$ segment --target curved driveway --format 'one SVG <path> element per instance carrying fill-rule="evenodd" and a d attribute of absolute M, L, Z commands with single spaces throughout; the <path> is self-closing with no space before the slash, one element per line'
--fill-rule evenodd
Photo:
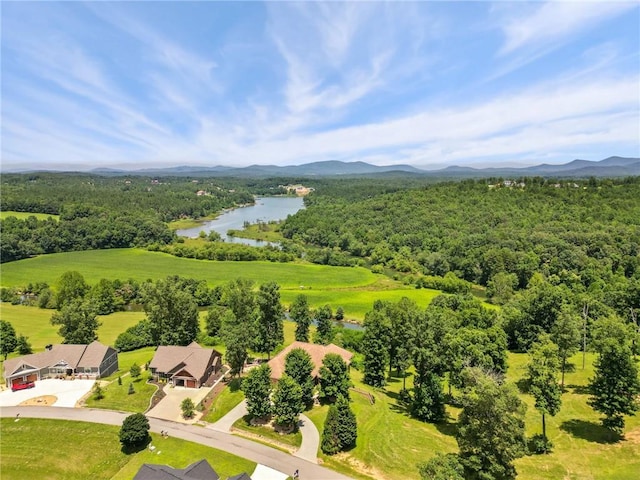
<path fill-rule="evenodd" d="M 300 478 L 306 480 L 349 480 L 351 478 L 315 464 L 301 458 L 294 457 L 275 449 L 226 433 L 210 429 L 153 418 L 148 418 L 152 432 L 168 431 L 171 436 L 219 449 L 267 466 L 276 470 L 292 475 L 295 470 L 299 470 Z M 14 417 L 19 413 L 22 418 L 39 418 L 81 421 L 119 426 L 130 413 L 126 413 L 108 410 L 81 408 L 21 407 L 3 407 L 0 412 L 1 417 Z"/>

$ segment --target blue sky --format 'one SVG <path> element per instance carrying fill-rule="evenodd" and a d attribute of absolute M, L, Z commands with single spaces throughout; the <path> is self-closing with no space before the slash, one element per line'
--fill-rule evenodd
<path fill-rule="evenodd" d="M 425 168 L 456 164 L 465 165 L 563 163 L 576 158 L 598 160 L 611 155 L 640 156 L 640 4 L 636 2 L 347 2 L 35 2 L 2 2 L 2 74 L 1 137 L 2 169 L 43 168 L 145 167 L 181 165 L 294 165 L 322 160 L 364 161 L 378 165 L 409 164 Z"/>

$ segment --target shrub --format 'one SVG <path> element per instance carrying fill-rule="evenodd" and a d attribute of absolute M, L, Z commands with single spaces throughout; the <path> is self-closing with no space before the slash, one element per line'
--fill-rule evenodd
<path fill-rule="evenodd" d="M 133 447 L 144 445 L 149 439 L 149 431 L 150 427 L 148 419 L 141 413 L 135 413 L 125 418 L 119 433 L 119 438 L 121 443 L 125 449 L 129 449 Z"/>
<path fill-rule="evenodd" d="M 181 403 L 181 408 L 182 414 L 185 419 L 189 419 L 193 417 L 195 413 L 195 406 L 193 402 L 190 398 L 185 398 Z"/>
<path fill-rule="evenodd" d="M 536 434 L 529 439 L 528 444 L 528 448 L 530 453 L 537 454 L 543 454 L 550 453 L 553 449 L 553 445 L 552 441 L 545 437 L 541 434 Z"/>
<path fill-rule="evenodd" d="M 130 395 L 135 393 L 135 391 L 133 385 L 133 383 L 131 383 L 129 384 L 128 393 Z"/>

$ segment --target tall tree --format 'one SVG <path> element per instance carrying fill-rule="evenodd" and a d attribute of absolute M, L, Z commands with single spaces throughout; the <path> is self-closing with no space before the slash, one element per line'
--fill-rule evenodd
<path fill-rule="evenodd" d="M 568 306 L 562 308 L 557 320 L 551 329 L 551 339 L 557 345 L 560 358 L 561 378 L 561 387 L 564 388 L 565 375 L 568 358 L 579 350 L 581 339 L 582 320 L 580 316 L 572 312 Z"/>
<path fill-rule="evenodd" d="M 361 350 L 364 356 L 364 382 L 369 385 L 376 387 L 381 387 L 385 385 L 386 371 L 386 367 L 389 360 L 389 346 L 391 339 L 389 323 L 382 310 L 373 310 L 366 313 L 364 323 L 365 331 L 361 346 Z"/>
<path fill-rule="evenodd" d="M 253 281 L 241 278 L 238 278 L 226 284 L 223 290 L 220 304 L 227 306 L 233 313 L 237 323 L 243 325 L 246 334 L 249 338 L 253 338 L 256 313 L 256 296 L 253 290 Z"/>
<path fill-rule="evenodd" d="M 309 307 L 308 300 L 306 295 L 301 294 L 296 296 L 290 307 L 290 316 L 292 320 L 296 322 L 295 337 L 295 341 L 309 342 L 309 330 L 311 322 L 311 313 Z"/>
<path fill-rule="evenodd" d="M 357 438 L 357 423 L 355 414 L 352 410 L 348 399 L 343 396 L 339 396 L 335 404 L 338 415 L 338 423 L 337 434 L 340 444 L 341 451 L 353 448 L 356 444 Z"/>
<path fill-rule="evenodd" d="M 307 406 L 311 405 L 313 401 L 313 397 L 314 383 L 312 373 L 314 366 L 311 356 L 303 349 L 299 348 L 295 348 L 288 353 L 285 359 L 285 373 L 295 380 L 301 388 L 302 392 L 302 397 L 303 403 Z"/>
<path fill-rule="evenodd" d="M 84 278 L 78 271 L 67 271 L 59 279 L 57 283 L 57 288 L 56 301 L 57 307 L 60 311 L 65 306 L 78 299 L 83 299 L 89 288 Z"/>
<path fill-rule="evenodd" d="M 188 293 L 176 287 L 168 278 L 167 280 L 157 280 L 154 284 L 149 283 L 144 285 L 141 291 L 143 307 L 148 319 L 151 337 L 155 345 L 187 345 L 195 340 L 199 332 L 199 321 L 197 305 L 192 296 Z"/>
<path fill-rule="evenodd" d="M 32 346 L 27 337 L 23 335 L 19 335 L 17 338 L 17 347 L 16 345 L 17 350 L 20 355 L 25 355 L 33 353 L 32 348 Z"/>
<path fill-rule="evenodd" d="M 339 424 L 338 411 L 335 404 L 330 406 L 324 423 L 321 441 L 321 448 L 322 452 L 328 455 L 333 455 L 337 453 L 341 450 L 340 441 L 338 434 Z"/>
<path fill-rule="evenodd" d="M 236 324 L 232 312 L 227 322 L 223 323 L 223 337 L 226 348 L 225 358 L 231 369 L 230 373 L 233 375 L 238 375 L 242 373 L 245 364 L 248 357 L 248 348 L 249 340 L 242 325 Z"/>
<path fill-rule="evenodd" d="M 404 297 L 396 304 L 391 306 L 388 311 L 388 315 L 391 323 L 390 334 L 391 338 L 389 344 L 389 368 L 396 368 L 398 374 L 402 376 L 403 380 L 403 389 L 406 389 L 406 371 L 409 367 L 411 362 L 411 330 L 416 318 L 419 316 L 419 310 L 415 302 L 405 297 Z"/>
<path fill-rule="evenodd" d="M 205 321 L 207 335 L 213 337 L 217 336 L 220 332 L 225 315 L 232 314 L 232 313 L 228 308 L 218 305 L 213 305 L 208 309 L 207 314 Z"/>
<path fill-rule="evenodd" d="M 623 432 L 625 423 L 624 415 L 634 415 L 640 408 L 637 396 L 640 395 L 640 380 L 638 376 L 638 368 L 633 358 L 632 352 L 628 345 L 622 344 L 614 339 L 601 345 L 599 355 L 594 364 L 595 374 L 588 385 L 592 396 L 588 403 L 597 411 L 604 415 L 602 422 L 603 426 L 618 434 Z"/>
<path fill-rule="evenodd" d="M 320 376 L 320 397 L 323 401 L 334 402 L 341 395 L 349 399 L 349 389 L 351 385 L 349 376 L 348 367 L 344 360 L 337 354 L 329 353 L 323 358 L 321 367 L 319 372 Z"/>
<path fill-rule="evenodd" d="M 274 282 L 271 282 L 261 285 L 257 297 L 257 302 L 258 310 L 256 322 L 256 336 L 254 342 L 254 347 L 255 351 L 266 354 L 270 359 L 270 353 L 280 344 L 284 342 L 283 319 L 283 309 L 280 299 L 279 286 Z"/>
<path fill-rule="evenodd" d="M 242 387 L 245 395 L 247 406 L 247 410 L 250 415 L 257 418 L 267 418 L 272 414 L 271 395 L 272 389 L 270 377 L 271 375 L 271 370 L 268 364 L 264 364 L 259 367 L 250 370 L 246 377 L 244 378 Z"/>
<path fill-rule="evenodd" d="M 442 384 L 442 379 L 437 375 L 432 372 L 422 376 L 420 382 L 414 386 L 414 392 L 411 404 L 411 415 L 423 421 L 430 422 L 441 422 L 445 417 L 445 401 Z"/>
<path fill-rule="evenodd" d="M 464 374 L 466 391 L 463 397 L 463 409 L 459 417 L 456 438 L 460 451 L 459 456 L 465 470 L 465 478 L 489 480 L 507 480 L 516 478 L 516 470 L 512 462 L 526 453 L 524 426 L 524 417 L 526 406 L 519 398 L 513 385 L 499 383 L 493 378 L 478 369 L 467 369 Z"/>
<path fill-rule="evenodd" d="M 275 423 L 279 426 L 296 429 L 300 415 L 304 410 L 304 406 L 302 390 L 296 381 L 285 373 L 278 382 L 274 390 L 273 399 L 273 411 Z"/>
<path fill-rule="evenodd" d="M 1 353 L 6 361 L 8 354 L 13 352 L 17 346 L 17 342 L 16 333 L 11 323 L 0 319 L 0 355 Z"/>
<path fill-rule="evenodd" d="M 315 343 L 324 344 L 324 345 L 329 344 L 333 340 L 334 332 L 332 318 L 332 312 L 329 305 L 324 305 L 317 310 L 315 316 L 317 324 L 317 329 L 315 339 L 314 338 Z"/>
<path fill-rule="evenodd" d="M 550 448 L 546 433 L 546 428 L 545 415 L 555 416 L 559 412 L 561 405 L 561 388 L 556 379 L 559 368 L 559 350 L 557 345 L 552 342 L 549 335 L 544 334 L 539 337 L 538 341 L 533 344 L 529 351 L 529 362 L 527 365 L 527 374 L 526 379 L 530 392 L 535 399 L 535 407 L 542 415 L 542 436 L 544 444 L 543 452 L 549 452 Z"/>
<path fill-rule="evenodd" d="M 63 339 L 63 343 L 68 344 L 88 344 L 98 339 L 97 330 L 101 324 L 98 320 L 94 307 L 91 303 L 78 298 L 67 304 L 59 311 L 54 313 L 51 318 L 51 324 L 61 326 L 58 332 Z"/>
<path fill-rule="evenodd" d="M 107 315 L 114 312 L 120 308 L 122 304 L 121 298 L 115 296 L 115 288 L 113 282 L 106 279 L 102 279 L 89 290 L 87 295 L 95 306 L 96 310 L 99 315 Z"/>

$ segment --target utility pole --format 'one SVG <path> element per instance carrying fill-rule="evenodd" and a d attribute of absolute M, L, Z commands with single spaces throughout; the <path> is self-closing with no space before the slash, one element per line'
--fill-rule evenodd
<path fill-rule="evenodd" d="M 584 370 L 585 369 L 586 357 L 586 343 L 587 325 L 588 313 L 589 307 L 587 302 L 584 303 L 582 315 L 583 317 L 583 356 L 582 369 Z"/>

